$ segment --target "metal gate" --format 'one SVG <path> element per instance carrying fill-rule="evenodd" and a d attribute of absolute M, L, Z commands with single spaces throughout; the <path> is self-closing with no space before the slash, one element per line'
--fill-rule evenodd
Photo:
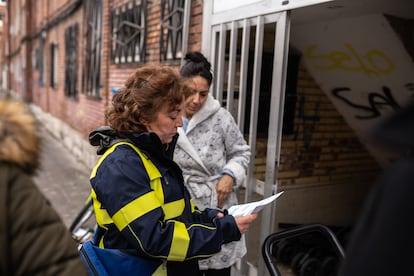
<path fill-rule="evenodd" d="M 235 20 L 225 21 L 211 25 L 211 44 L 209 49 L 203 49 L 204 53 L 209 53 L 215 78 L 212 88 L 212 93 L 233 115 L 251 147 L 252 155 L 247 177 L 245 198 L 245 202 L 251 202 L 254 190 L 267 197 L 275 193 L 277 189 L 277 170 L 280 148 L 287 61 L 289 34 L 289 13 L 285 11 L 276 13 Z M 273 230 L 275 211 L 271 208 L 267 208 L 262 212 L 262 217 L 271 219 L 262 220 L 260 230 L 260 244 Z M 266 169 L 264 179 L 257 179 L 254 172 L 256 158 L 266 158 Z M 271 78 L 266 80 L 262 80 L 262 70 L 267 69 L 262 66 L 263 58 L 273 57 Z M 267 109 L 268 123 L 265 129 L 258 133 L 258 123 L 265 118 L 259 118 L 259 111 L 262 107 Z M 256 146 L 259 138 L 267 142 L 267 151 L 266 156 L 256 156 Z M 263 263 L 260 257 L 258 276 L 263 274 Z M 243 265 L 241 274 L 246 274 L 246 266 Z M 267 103 L 270 106 L 264 107 Z"/>

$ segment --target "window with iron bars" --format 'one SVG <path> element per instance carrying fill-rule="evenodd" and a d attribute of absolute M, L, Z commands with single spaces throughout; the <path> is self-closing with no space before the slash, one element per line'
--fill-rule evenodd
<path fill-rule="evenodd" d="M 39 74 L 39 86 L 42 87 L 45 85 L 44 74 L 44 55 L 45 39 L 42 37 L 40 37 L 39 40 L 39 48 L 37 49 L 36 56 L 36 69 L 38 70 Z"/>
<path fill-rule="evenodd" d="M 185 30 L 185 24 L 187 24 L 190 11 L 191 0 L 161 0 L 161 12 L 160 35 L 160 61 L 177 60 L 181 59 L 185 50 L 185 43 L 183 43 L 183 39 L 187 38 L 188 34 Z"/>
<path fill-rule="evenodd" d="M 84 35 L 85 39 L 83 75 L 83 80 L 82 84 L 84 93 L 88 96 L 98 98 L 100 97 L 101 79 L 101 65 L 102 43 L 102 0 L 90 0 L 88 1 L 84 1 L 84 13 L 85 31 Z"/>
<path fill-rule="evenodd" d="M 50 87 L 55 88 L 57 88 L 58 84 L 58 78 L 57 80 L 58 72 L 58 67 L 59 69 L 58 62 L 58 44 L 54 43 L 51 43 L 50 46 Z"/>
<path fill-rule="evenodd" d="M 145 62 L 146 50 L 147 8 L 147 0 L 142 0 L 140 4 L 137 5 L 136 1 L 133 0 L 128 3 L 111 11 L 111 17 L 112 40 L 111 51 L 111 58 L 113 63 L 120 64 L 126 64 L 141 63 Z"/>
<path fill-rule="evenodd" d="M 78 81 L 77 75 L 78 71 L 78 37 L 79 27 L 77 23 L 66 28 L 65 33 L 65 89 L 64 89 L 66 97 L 74 98 L 76 99 L 78 95 L 77 85 Z"/>

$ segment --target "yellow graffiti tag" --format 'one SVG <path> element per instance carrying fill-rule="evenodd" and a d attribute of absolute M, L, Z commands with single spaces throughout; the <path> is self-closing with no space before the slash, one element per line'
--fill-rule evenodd
<path fill-rule="evenodd" d="M 335 70 L 342 70 L 350 72 L 361 72 L 370 75 L 384 75 L 389 74 L 394 71 L 395 67 L 393 63 L 389 57 L 378 49 L 372 49 L 366 52 L 365 55 L 360 55 L 351 45 L 346 43 L 344 51 L 335 50 L 325 53 L 318 52 L 319 45 L 310 45 L 306 50 L 304 56 L 316 64 L 314 64 L 315 69 L 322 71 Z"/>

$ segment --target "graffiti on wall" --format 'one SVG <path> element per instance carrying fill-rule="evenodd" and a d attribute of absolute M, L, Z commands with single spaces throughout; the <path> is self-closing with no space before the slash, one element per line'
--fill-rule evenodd
<path fill-rule="evenodd" d="M 366 93 L 367 100 L 367 104 L 362 104 L 352 100 L 348 96 L 353 91 L 348 87 L 337 87 L 332 90 L 332 95 L 347 105 L 359 111 L 363 111 L 366 115 L 354 115 L 355 118 L 363 120 L 364 119 L 372 119 L 380 117 L 382 114 L 381 110 L 385 107 L 390 107 L 394 111 L 400 109 L 400 106 L 394 98 L 390 88 L 386 86 L 382 86 L 381 92 L 370 92 Z"/>
<path fill-rule="evenodd" d="M 414 99 L 414 67 L 411 58 L 396 32 L 390 24 L 385 16 L 381 14 L 371 14 L 367 15 L 323 21 L 295 26 L 291 34 L 291 44 L 303 54 L 304 65 L 315 81 L 331 100 L 333 104 L 347 123 L 380 163 L 386 160 L 386 154 L 370 143 L 369 134 L 371 129 L 385 117 Z"/>
<path fill-rule="evenodd" d="M 357 114 L 353 116 L 359 120 L 373 119 L 377 118 L 383 115 L 381 111 L 385 109 L 389 110 L 396 111 L 401 108 L 400 104 L 396 100 L 391 89 L 387 86 L 383 85 L 379 92 L 368 92 L 363 94 L 366 94 L 367 103 L 363 104 L 357 101 L 354 101 L 348 96 L 353 93 L 352 89 L 348 87 L 338 87 L 334 88 L 331 92 L 334 97 L 341 101 L 348 106 L 353 108 L 358 111 L 362 111 L 366 115 L 361 115 Z M 410 82 L 406 84 L 403 87 L 411 93 L 408 96 L 409 99 L 414 100 L 414 82 Z"/>
<path fill-rule="evenodd" d="M 324 52 L 318 44 L 313 44 L 307 47 L 303 55 L 310 60 L 314 64 L 314 68 L 321 71 L 330 70 L 342 70 L 350 72 L 360 72 L 369 75 L 375 75 L 377 76 L 390 74 L 394 71 L 395 67 L 394 63 L 392 61 L 385 53 L 378 49 L 370 49 L 364 53 L 359 53 L 357 49 L 349 43 L 345 43 L 343 49 L 335 49 Z"/>
<path fill-rule="evenodd" d="M 322 72 L 327 71 L 341 70 L 345 73 L 360 73 L 367 76 L 383 77 L 385 76 L 394 77 L 396 66 L 392 58 L 380 49 L 374 48 L 362 52 L 357 50 L 351 43 L 344 43 L 342 48 L 336 48 L 327 50 L 323 50 L 318 44 L 313 44 L 309 45 L 305 48 L 304 55 L 308 60 L 314 70 Z M 346 106 L 355 110 L 357 112 L 352 115 L 355 119 L 362 120 L 376 119 L 384 115 L 389 111 L 395 111 L 402 108 L 394 95 L 407 95 L 402 90 L 414 91 L 414 83 L 410 82 L 404 85 L 404 89 L 393 92 L 390 85 L 383 85 L 376 91 L 372 91 L 357 84 L 353 84 L 352 87 L 347 85 L 335 87 L 330 90 L 332 96 L 341 103 Z M 377 80 L 372 82 L 376 87 Z M 414 93 L 408 96 L 414 98 Z"/>
<path fill-rule="evenodd" d="M 299 122 L 294 132 L 294 140 L 297 140 L 301 129 L 304 146 L 305 149 L 308 149 L 312 140 L 312 137 L 315 130 L 315 124 L 320 120 L 319 113 L 319 104 L 317 101 L 314 105 L 314 109 L 313 114 L 305 114 L 305 96 L 302 95 L 300 99 L 299 106 L 298 118 L 297 119 Z"/>

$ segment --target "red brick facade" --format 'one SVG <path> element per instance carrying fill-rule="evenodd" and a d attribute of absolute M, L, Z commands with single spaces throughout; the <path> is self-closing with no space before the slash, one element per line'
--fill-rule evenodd
<path fill-rule="evenodd" d="M 37 105 L 44 111 L 49 113 L 70 125 L 74 129 L 82 133 L 85 138 L 90 131 L 96 127 L 105 123 L 103 115 L 112 95 L 112 90 L 121 87 L 125 79 L 141 64 L 115 64 L 111 62 L 110 55 L 111 32 L 110 23 L 111 10 L 132 1 L 103 1 L 102 22 L 101 80 L 100 99 L 89 97 L 82 93 L 82 74 L 85 24 L 82 4 L 66 18 L 61 19 L 62 15 L 69 10 L 71 6 L 83 1 L 45 1 L 10 1 L 9 12 L 12 18 L 12 25 L 17 28 L 23 28 L 22 21 L 26 20 L 27 26 L 25 30 L 21 30 L 15 35 L 11 35 L 10 48 L 10 53 L 15 54 L 10 58 L 17 71 L 23 72 L 23 59 L 27 57 L 25 72 L 26 72 L 26 85 L 21 77 L 11 70 L 11 80 L 10 89 L 21 96 Z M 79 24 L 78 66 L 79 70 L 77 78 L 78 97 L 76 100 L 66 97 L 64 92 L 65 78 L 65 28 L 75 23 Z M 149 1 L 147 8 L 147 48 L 146 63 L 159 63 L 160 49 L 159 45 L 160 37 L 160 1 Z M 191 19 L 191 26 L 189 32 L 189 50 L 200 50 L 202 12 L 202 1 L 192 1 L 192 11 L 194 15 Z M 50 87 L 51 69 L 50 43 L 58 44 L 57 87 Z M 44 37 L 45 41 L 43 64 L 43 72 L 44 86 L 40 85 L 40 73 L 36 68 L 28 69 L 35 66 L 35 50 L 39 48 L 40 37 Z M 178 68 L 180 61 L 173 61 L 164 63 Z M 53 25 L 49 24 L 54 21 L 58 22 Z"/>
<path fill-rule="evenodd" d="M 83 1 L 76 0 L 36 1 L 20 1 L 9 1 L 10 29 L 11 34 L 9 42 L 10 80 L 9 89 L 38 106 L 45 112 L 50 114 L 80 133 L 85 140 L 90 131 L 101 125 L 105 124 L 104 113 L 111 99 L 112 91 L 122 86 L 124 81 L 140 64 L 116 64 L 111 61 L 110 52 L 112 31 L 110 25 L 111 12 L 116 8 L 132 0 L 119 0 L 103 1 L 101 66 L 100 70 L 101 86 L 99 98 L 88 96 L 82 90 L 82 80 L 84 69 L 84 39 L 85 29 Z M 294 124 L 297 134 L 283 136 L 280 163 L 280 169 L 278 173 L 279 185 L 282 189 L 312 184 L 327 185 L 338 183 L 369 183 L 379 170 L 378 166 L 329 100 L 307 72 L 305 68 L 301 67 L 298 79 L 296 113 Z M 69 98 L 65 95 L 65 30 L 77 22 L 79 26 L 78 46 L 77 99 Z M 160 63 L 160 1 L 148 1 L 147 12 L 147 36 L 146 63 Z M 203 0 L 193 0 L 191 4 L 191 14 L 187 47 L 189 51 L 201 50 L 202 34 L 202 12 Z M 258 141 L 255 165 L 255 178 L 264 181 L 266 156 L 266 141 Z M 50 43 L 57 44 L 58 53 L 57 70 L 57 84 L 55 88 L 50 86 L 51 68 Z M 40 43 L 42 36 L 45 40 L 43 63 L 44 69 L 44 86 L 40 85 L 40 73 L 37 69 L 35 50 L 41 47 Z M 305 121 L 302 114 L 313 115 L 315 104 L 319 105 L 318 122 Z M 178 68 L 180 61 L 176 60 L 164 63 Z M 300 99 L 305 99 L 301 110 Z M 69 15 L 63 15 L 75 6 Z"/>

